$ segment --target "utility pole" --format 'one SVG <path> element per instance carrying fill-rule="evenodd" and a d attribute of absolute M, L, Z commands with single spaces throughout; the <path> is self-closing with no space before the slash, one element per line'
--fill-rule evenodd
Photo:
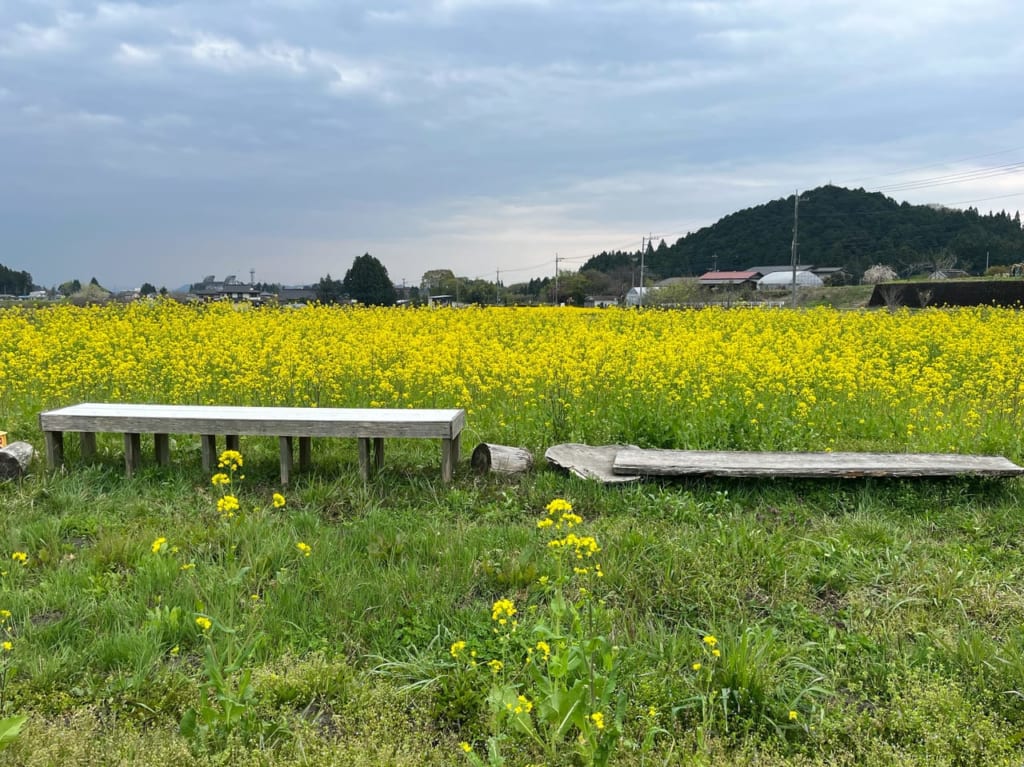
<path fill-rule="evenodd" d="M 642 235 L 641 250 L 640 268 L 638 305 L 641 309 L 643 307 L 644 287 L 645 250 L 644 238 Z"/>
<path fill-rule="evenodd" d="M 713 253 L 712 260 L 713 260 L 712 267 L 713 272 L 718 272 L 718 260 L 717 253 Z"/>
<path fill-rule="evenodd" d="M 496 305 L 500 304 L 500 268 L 496 272 Z"/>
<path fill-rule="evenodd" d="M 794 197 L 794 213 L 793 236 L 791 250 L 792 284 L 792 299 L 791 304 L 794 309 L 797 305 L 797 282 L 796 275 L 798 259 L 798 215 L 799 191 L 796 189 Z"/>
<path fill-rule="evenodd" d="M 555 287 L 553 305 L 558 305 L 559 301 L 559 257 L 556 251 L 555 258 L 555 280 L 554 285 Z"/>

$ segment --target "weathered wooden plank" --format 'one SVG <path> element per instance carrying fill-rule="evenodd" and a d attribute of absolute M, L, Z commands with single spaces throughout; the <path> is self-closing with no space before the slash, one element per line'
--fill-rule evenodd
<path fill-rule="evenodd" d="M 355 437 L 381 438 L 392 437 L 429 438 L 451 438 L 462 431 L 465 421 L 465 411 L 460 409 L 364 409 L 330 408 L 154 405 L 99 403 L 83 403 L 40 414 L 40 425 L 43 432 L 61 431 L 251 435 L 264 436 Z"/>
<path fill-rule="evenodd" d="M 639 475 L 613 472 L 613 462 L 617 454 L 628 446 L 621 445 L 595 446 L 573 443 L 550 446 L 545 453 L 545 459 L 551 464 L 564 469 L 581 478 L 597 480 L 609 484 L 633 482 L 638 481 Z"/>
<path fill-rule="evenodd" d="M 618 474 L 665 476 L 782 477 L 812 478 L 901 477 L 936 477 L 966 475 L 1008 477 L 1024 474 L 1024 469 L 1003 457 L 949 454 L 861 453 L 838 452 L 828 453 L 660 450 L 630 448 L 618 451 L 613 462 L 613 471 Z"/>

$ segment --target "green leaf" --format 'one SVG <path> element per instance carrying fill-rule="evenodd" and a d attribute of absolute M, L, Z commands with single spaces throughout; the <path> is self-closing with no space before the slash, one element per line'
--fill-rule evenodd
<path fill-rule="evenodd" d="M 18 715 L 0 720 L 0 750 L 6 747 L 16 739 L 28 717 L 25 715 Z"/>

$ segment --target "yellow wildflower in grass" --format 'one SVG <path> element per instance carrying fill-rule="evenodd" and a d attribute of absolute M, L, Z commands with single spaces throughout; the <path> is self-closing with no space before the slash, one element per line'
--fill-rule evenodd
<path fill-rule="evenodd" d="M 553 519 L 545 518 L 537 521 L 537 528 L 543 529 L 549 527 L 551 527 L 555 524 Z"/>
<path fill-rule="evenodd" d="M 186 571 L 191 570 L 195 568 L 195 564 L 190 562 L 191 563 L 185 563 L 181 565 L 179 569 L 182 571 Z"/>
<path fill-rule="evenodd" d="M 229 516 L 233 516 L 234 512 L 240 508 L 239 502 L 236 496 L 228 494 L 217 500 L 217 509 L 222 515 Z"/>
<path fill-rule="evenodd" d="M 693 671 L 697 671 L 701 670 L 702 667 L 702 663 L 698 662 L 694 662 L 691 667 Z"/>
<path fill-rule="evenodd" d="M 306 542 L 298 541 L 295 546 L 304 556 L 309 557 L 311 554 L 311 546 L 305 543 Z"/>
<path fill-rule="evenodd" d="M 718 641 L 716 637 L 712 635 L 705 635 L 703 638 L 703 643 L 713 648 L 717 645 Z"/>
<path fill-rule="evenodd" d="M 504 667 L 503 661 L 497 659 L 493 659 L 487 663 L 488 668 L 489 667 L 493 674 L 497 674 L 501 672 Z"/>
<path fill-rule="evenodd" d="M 509 619 L 518 613 L 512 601 L 508 599 L 501 599 L 494 602 L 492 609 L 492 620 L 497 622 L 501 625 L 506 625 Z"/>
<path fill-rule="evenodd" d="M 229 476 L 223 472 L 219 472 L 214 474 L 211 478 L 211 482 L 213 486 L 218 487 L 218 486 L 230 484 L 231 481 Z"/>
<path fill-rule="evenodd" d="M 274 493 L 272 499 L 272 503 L 274 508 L 283 508 L 286 504 L 286 499 L 282 494 L 278 493 Z"/>
<path fill-rule="evenodd" d="M 549 503 L 546 508 L 549 515 L 554 515 L 561 512 L 571 512 L 573 509 L 571 503 L 561 498 L 556 498 Z"/>
<path fill-rule="evenodd" d="M 458 658 L 467 645 L 466 641 L 462 640 L 458 640 L 460 641 L 453 642 L 450 647 L 450 655 L 454 658 Z"/>
<path fill-rule="evenodd" d="M 9 652 L 13 650 L 13 643 L 10 641 L 4 641 L 0 646 L 5 652 Z"/>
<path fill-rule="evenodd" d="M 180 649 L 179 645 L 175 645 L 170 649 L 169 654 L 172 656 L 178 656 Z"/>
<path fill-rule="evenodd" d="M 27 565 L 28 555 L 26 552 L 16 551 L 11 554 L 11 559 L 22 564 L 23 565 Z"/>
<path fill-rule="evenodd" d="M 196 625 L 204 632 L 209 631 L 212 626 L 212 621 L 208 618 L 204 616 L 199 616 L 195 618 Z"/>
<path fill-rule="evenodd" d="M 151 545 L 151 549 L 152 553 L 157 553 L 161 551 L 166 545 L 167 539 L 164 537 L 158 537 L 153 541 Z"/>
<path fill-rule="evenodd" d="M 243 466 L 243 457 L 239 451 L 231 450 L 225 450 L 220 454 L 218 468 L 225 468 L 231 471 L 235 471 Z"/>
<path fill-rule="evenodd" d="M 791 721 L 796 721 L 798 718 L 798 712 L 794 710 L 790 710 L 788 714 L 788 719 Z"/>
<path fill-rule="evenodd" d="M 548 661 L 550 657 L 551 653 L 551 649 L 549 644 L 545 641 L 542 640 L 537 642 L 536 649 L 543 654 L 543 660 Z"/>
<path fill-rule="evenodd" d="M 467 754 L 472 752 L 472 746 L 467 742 L 464 741 L 459 743 L 459 747 Z"/>
<path fill-rule="evenodd" d="M 531 713 L 534 704 L 524 695 L 519 695 L 517 698 L 517 702 L 512 712 L 516 714 Z"/>
<path fill-rule="evenodd" d="M 712 648 L 711 653 L 712 655 L 717 658 L 721 656 L 721 651 L 717 647 L 713 649 Z"/>
<path fill-rule="evenodd" d="M 603 730 L 605 727 L 604 716 L 602 712 L 595 712 L 590 715 L 590 718 L 594 725 L 598 730 Z"/>
<path fill-rule="evenodd" d="M 4 622 L 12 616 L 12 614 L 9 610 L 5 609 L 0 609 L 0 623 Z"/>

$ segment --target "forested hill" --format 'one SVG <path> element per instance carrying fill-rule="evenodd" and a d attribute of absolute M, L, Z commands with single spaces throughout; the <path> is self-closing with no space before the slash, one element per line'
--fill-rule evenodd
<path fill-rule="evenodd" d="M 929 265 L 960 268 L 974 274 L 982 273 L 987 265 L 1006 265 L 1024 261 L 1024 237 L 1019 212 L 980 215 L 976 209 L 959 210 L 901 203 L 883 195 L 829 185 L 801 193 L 799 208 L 799 262 L 819 266 L 844 267 L 855 277 L 874 264 L 887 264 L 903 275 L 927 269 Z M 713 268 L 731 270 L 760 265 L 790 264 L 795 202 L 792 196 L 727 215 L 716 223 L 680 238 L 675 244 L 648 248 L 644 264 L 654 278 L 699 275 Z M 606 252 L 590 259 L 581 269 L 608 272 L 629 265 L 638 253 Z"/>

